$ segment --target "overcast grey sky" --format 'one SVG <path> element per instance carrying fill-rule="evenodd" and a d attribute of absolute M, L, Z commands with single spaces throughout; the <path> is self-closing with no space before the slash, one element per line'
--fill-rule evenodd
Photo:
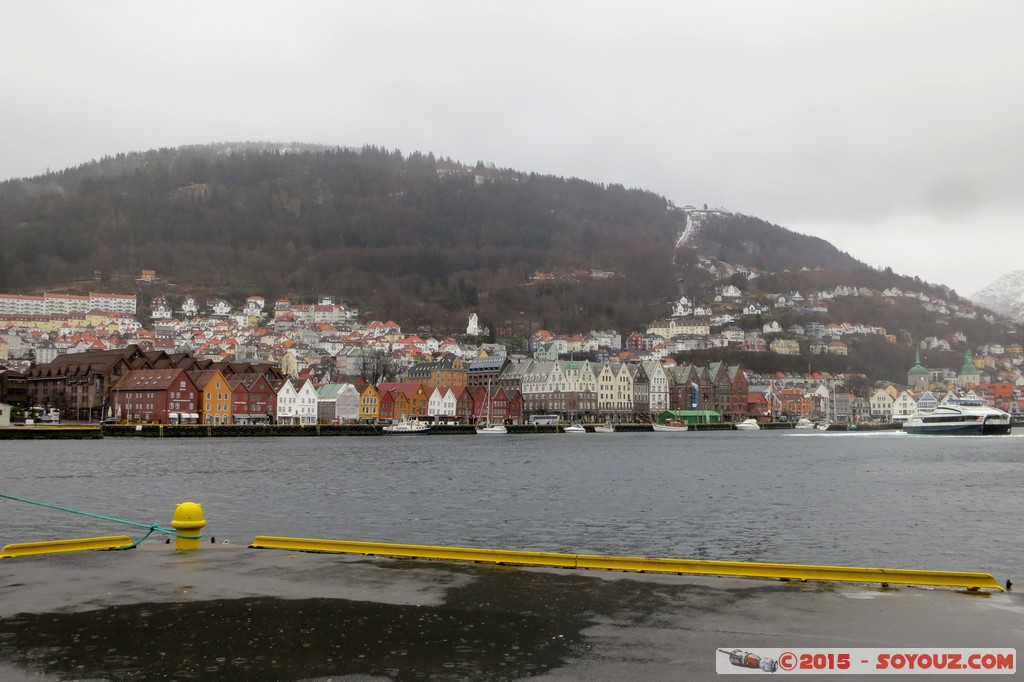
<path fill-rule="evenodd" d="M 772 0 L 621 2 L 530 0 L 502 4 L 474 1 L 394 2 L 382 1 L 178 2 L 9 0 L 0 4 L 0 179 L 34 175 L 122 152 L 221 141 L 292 141 L 430 152 L 455 159 L 649 189 L 682 205 L 709 203 L 827 240 L 865 262 L 971 293 L 1024 264 L 1024 80 L 1024 1 L 896 0 L 847 2 Z"/>

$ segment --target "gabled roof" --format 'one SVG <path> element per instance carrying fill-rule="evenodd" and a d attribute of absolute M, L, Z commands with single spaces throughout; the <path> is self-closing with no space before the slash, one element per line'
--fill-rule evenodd
<path fill-rule="evenodd" d="M 202 370 L 200 371 L 188 372 L 188 374 L 197 388 L 201 390 L 209 384 L 215 377 L 220 376 L 223 380 L 224 376 L 217 370 Z"/>
<path fill-rule="evenodd" d="M 233 390 L 240 386 L 244 387 L 246 390 L 251 391 L 261 380 L 265 382 L 269 390 L 275 390 L 270 381 L 269 382 L 263 374 L 250 373 L 225 376 L 228 384 Z"/>
<path fill-rule="evenodd" d="M 129 372 L 114 386 L 113 390 L 132 390 L 149 391 L 168 390 L 172 387 L 182 378 L 188 378 L 187 374 L 182 369 L 149 369 L 147 370 L 134 370 Z"/>
<path fill-rule="evenodd" d="M 421 383 L 417 382 L 404 382 L 400 383 L 383 383 L 378 386 L 378 391 L 382 397 L 385 393 L 396 394 L 401 394 L 409 399 L 413 399 L 416 395 L 423 387 Z"/>
<path fill-rule="evenodd" d="M 33 369 L 41 370 L 45 368 L 51 370 L 48 374 L 63 374 L 93 370 L 101 374 L 121 361 L 127 361 L 134 368 L 149 368 L 146 357 L 138 346 L 134 344 L 126 347 L 112 350 L 95 350 L 82 353 L 63 354 L 58 356 L 51 362 Z"/>
<path fill-rule="evenodd" d="M 300 391 L 304 387 L 307 382 L 312 386 L 312 382 L 307 378 L 292 378 L 289 380 L 296 392 Z"/>
<path fill-rule="evenodd" d="M 327 400 L 337 400 L 338 394 L 344 390 L 346 386 L 351 386 L 351 384 L 337 383 L 327 383 L 329 384 L 324 384 L 317 388 L 317 394 L 320 399 Z"/>

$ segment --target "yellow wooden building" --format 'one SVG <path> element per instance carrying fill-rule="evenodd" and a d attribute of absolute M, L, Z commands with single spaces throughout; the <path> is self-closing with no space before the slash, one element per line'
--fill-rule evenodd
<path fill-rule="evenodd" d="M 360 395 L 359 402 L 359 419 L 369 421 L 378 421 L 380 417 L 380 399 L 378 391 L 372 384 L 368 384 L 364 389 Z"/>
<path fill-rule="evenodd" d="M 199 391 L 199 423 L 217 425 L 232 423 L 232 389 L 225 377 L 219 370 L 205 370 L 188 373 Z"/>

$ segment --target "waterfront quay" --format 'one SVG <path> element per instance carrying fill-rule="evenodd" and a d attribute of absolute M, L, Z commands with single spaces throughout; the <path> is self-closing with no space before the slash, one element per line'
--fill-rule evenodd
<path fill-rule="evenodd" d="M 71 424 L 60 426 L 22 426 L 0 427 L 0 440 L 69 439 L 94 439 L 110 437 L 177 438 L 204 437 L 282 437 L 371 436 L 384 435 L 383 424 L 320 424 L 316 425 L 256 424 L 209 425 L 197 424 L 132 424 L 76 425 Z M 561 434 L 568 424 L 523 424 L 506 426 L 508 434 Z M 425 435 L 476 435 L 475 426 L 467 424 L 431 424 Z M 899 424 L 886 424 L 865 425 L 833 424 L 829 426 L 829 431 L 864 431 L 899 430 Z M 616 433 L 652 433 L 652 425 L 645 423 L 624 423 L 615 425 Z M 690 424 L 690 431 L 731 431 L 736 429 L 733 423 Z M 795 428 L 794 422 L 765 422 L 760 425 L 763 430 L 791 430 Z M 583 424 L 588 433 L 595 433 L 594 424 Z"/>
<path fill-rule="evenodd" d="M 905 588 L 487 565 L 252 549 L 243 544 L 213 541 L 196 551 L 177 552 L 165 544 L 144 544 L 131 551 L 87 552 L 0 560 L 0 678 L 7 680 L 91 679 L 300 680 L 351 676 L 355 679 L 539 680 L 711 679 L 718 649 L 866 647 L 1014 647 L 1024 640 L 1024 601 L 1020 593 L 970 593 L 960 590 Z"/>

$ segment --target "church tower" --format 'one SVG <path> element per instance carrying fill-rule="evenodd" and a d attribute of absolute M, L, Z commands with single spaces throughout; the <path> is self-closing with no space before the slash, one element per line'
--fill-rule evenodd
<path fill-rule="evenodd" d="M 964 388 L 980 384 L 981 382 L 980 372 L 973 362 L 973 357 L 970 348 L 966 350 L 964 358 L 964 363 L 959 373 L 957 380 L 957 387 Z"/>
<path fill-rule="evenodd" d="M 930 371 L 921 364 L 919 350 L 916 351 L 915 364 L 907 373 L 907 383 L 910 389 L 914 391 L 925 391 L 929 389 L 930 385 Z"/>

